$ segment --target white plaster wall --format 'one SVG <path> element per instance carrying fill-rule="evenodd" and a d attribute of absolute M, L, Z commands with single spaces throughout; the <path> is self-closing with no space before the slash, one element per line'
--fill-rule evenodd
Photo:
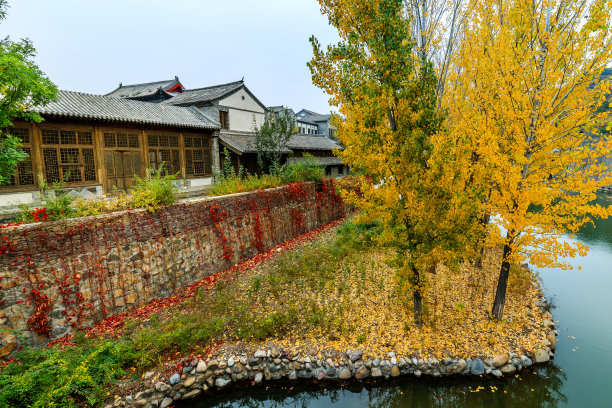
<path fill-rule="evenodd" d="M 191 187 L 211 186 L 212 182 L 212 177 L 209 177 L 205 178 L 201 178 L 189 179 L 190 181 Z"/>
<path fill-rule="evenodd" d="M 219 101 L 219 106 L 224 106 L 229 108 L 229 126 L 230 130 L 243 131 L 249 132 L 253 131 L 254 118 L 257 127 L 260 127 L 263 123 L 265 119 L 265 109 L 257 103 L 244 89 L 240 89 L 239 91 Z"/>
<path fill-rule="evenodd" d="M 317 134 L 319 130 L 317 126 L 303 122 L 298 121 L 297 120 L 296 125 L 298 128 L 298 133 L 309 134 Z"/>
<path fill-rule="evenodd" d="M 35 191 L 33 192 L 22 192 L 6 193 L 0 194 L 0 206 L 9 206 L 19 204 L 24 204 L 22 203 L 28 204 L 34 202 L 34 194 L 39 192 Z"/>
<path fill-rule="evenodd" d="M 229 96 L 219 101 L 219 105 L 242 110 L 246 110 L 250 111 L 264 114 L 265 110 L 243 89 L 240 90 Z"/>
<path fill-rule="evenodd" d="M 257 127 L 261 127 L 265 119 L 265 115 L 262 113 L 255 113 L 247 111 L 240 110 L 229 108 L 229 126 L 230 130 L 242 131 L 249 132 L 253 131 L 254 122 L 254 118 Z"/>

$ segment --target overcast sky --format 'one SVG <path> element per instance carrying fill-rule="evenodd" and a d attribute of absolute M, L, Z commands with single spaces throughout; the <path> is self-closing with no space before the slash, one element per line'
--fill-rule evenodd
<path fill-rule="evenodd" d="M 10 35 L 12 39 L 29 37 L 38 51 L 36 61 L 41 68 L 60 89 L 102 94 L 112 91 L 121 82 L 129 84 L 170 79 L 177 75 L 186 88 L 196 88 L 239 80 L 244 76 L 247 87 L 267 106 L 284 104 L 297 111 L 304 108 L 323 113 L 329 113 L 328 96 L 314 86 L 306 63 L 313 55 L 308 38 L 314 34 L 322 44 L 337 42 L 338 37 L 334 28 L 328 25 L 326 16 L 321 15 L 317 0 L 18 0 L 9 0 L 8 17 L 0 25 L 0 36 Z"/>

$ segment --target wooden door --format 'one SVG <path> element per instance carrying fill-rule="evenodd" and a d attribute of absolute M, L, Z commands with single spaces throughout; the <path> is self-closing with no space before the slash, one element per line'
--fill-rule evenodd
<path fill-rule="evenodd" d="M 136 151 L 110 150 L 104 151 L 105 170 L 106 168 L 107 191 L 111 191 L 114 187 L 120 190 L 127 190 L 134 185 L 134 176 L 142 176 L 142 167 L 140 153 Z"/>

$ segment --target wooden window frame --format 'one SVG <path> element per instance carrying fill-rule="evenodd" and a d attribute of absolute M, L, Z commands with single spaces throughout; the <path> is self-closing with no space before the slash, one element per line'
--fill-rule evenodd
<path fill-rule="evenodd" d="M 211 135 L 183 133 L 183 141 L 185 156 L 185 178 L 193 178 L 212 177 L 212 140 Z M 201 162 L 205 172 L 196 174 L 195 169 L 195 162 Z M 200 147 L 196 147 L 196 143 L 190 143 L 190 140 L 201 139 Z M 202 160 L 195 160 L 194 158 L 198 150 L 202 155 Z M 189 162 L 191 156 L 191 166 Z M 206 141 L 206 145 L 204 145 L 204 141 Z"/>
<path fill-rule="evenodd" d="M 140 139 L 140 131 L 136 129 L 101 129 L 100 132 L 102 134 L 101 147 L 104 150 L 119 150 L 142 151 Z M 112 142 L 110 144 L 111 138 L 106 135 L 112 135 Z M 123 136 L 125 136 L 125 144 L 121 143 L 124 139 Z"/>
<path fill-rule="evenodd" d="M 146 159 L 146 164 L 150 170 L 157 170 L 162 163 L 166 169 L 170 166 L 170 171 L 166 170 L 166 174 L 179 174 L 179 177 L 183 177 L 182 167 L 180 135 L 179 133 L 165 132 L 147 132 L 147 140 L 146 140 L 148 155 Z M 162 160 L 161 155 L 164 152 L 169 152 L 170 156 L 170 161 Z M 160 137 L 168 137 L 168 143 L 162 142 L 165 139 L 160 139 Z M 174 138 L 176 138 L 176 145 L 174 142 Z"/>
<path fill-rule="evenodd" d="M 220 110 L 219 113 L 219 119 L 221 127 L 221 129 L 229 129 L 229 112 Z"/>
<path fill-rule="evenodd" d="M 96 162 L 97 154 L 95 140 L 95 132 L 94 127 L 76 126 L 45 126 L 40 128 L 40 146 L 42 173 L 47 183 L 52 183 L 47 177 L 47 166 L 45 154 L 45 150 L 55 149 L 57 158 L 60 181 L 65 183 L 66 187 L 79 187 L 101 185 L 98 175 L 98 168 Z M 65 169 L 69 167 L 80 167 L 81 181 L 63 181 Z M 78 163 L 62 163 L 62 149 L 73 149 L 78 150 Z M 94 180 L 86 180 L 86 165 L 83 150 L 91 150 L 92 154 L 92 158 L 93 172 Z M 44 133 L 48 131 L 58 132 L 58 143 L 45 143 Z M 76 143 L 62 143 L 62 137 L 61 132 L 75 132 Z M 91 144 L 80 143 L 80 134 L 86 132 L 90 134 Z"/>

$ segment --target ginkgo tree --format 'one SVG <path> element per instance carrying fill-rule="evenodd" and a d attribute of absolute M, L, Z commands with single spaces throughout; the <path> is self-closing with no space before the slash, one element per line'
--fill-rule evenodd
<path fill-rule="evenodd" d="M 422 324 L 422 298 L 426 293 L 425 271 L 431 271 L 440 261 L 451 267 L 474 255 L 474 240 L 480 235 L 481 195 L 480 184 L 470 182 L 472 178 L 470 140 L 459 133 L 445 132 L 444 117 L 438 109 L 436 90 L 438 82 L 432 65 L 425 55 L 418 53 L 411 37 L 412 29 L 401 0 L 320 0 L 321 8 L 338 31 L 341 41 L 324 49 L 315 38 L 311 38 L 314 54 L 309 64 L 314 83 L 331 95 L 331 104 L 338 106 L 342 120 L 336 120 L 337 132 L 345 148 L 340 154 L 344 163 L 366 174 L 372 182 L 364 180 L 360 195 L 347 192 L 347 199 L 361 209 L 361 219 L 380 219 L 387 228 L 384 238 L 396 248 L 401 281 L 414 300 L 414 317 L 417 324 Z"/>
<path fill-rule="evenodd" d="M 459 52 L 450 71 L 447 87 L 448 122 L 455 132 L 469 137 L 478 165 L 487 168 L 478 182 L 486 189 L 485 213 L 495 217 L 495 222 L 490 223 L 487 245 L 503 247 L 503 256 L 492 314 L 497 320 L 502 320 L 510 266 L 526 260 L 538 267 L 568 267 L 561 257 L 583 255 L 588 251 L 585 245 L 563 239 L 563 234 L 576 232 L 581 226 L 597 217 L 607 217 L 612 211 L 592 203 L 598 187 L 612 184 L 612 176 L 600 158 L 610 155 L 612 145 L 608 135 L 602 131 L 603 117 L 595 113 L 609 90 L 609 81 L 599 81 L 599 76 L 612 59 L 611 0 L 472 0 Z"/>

